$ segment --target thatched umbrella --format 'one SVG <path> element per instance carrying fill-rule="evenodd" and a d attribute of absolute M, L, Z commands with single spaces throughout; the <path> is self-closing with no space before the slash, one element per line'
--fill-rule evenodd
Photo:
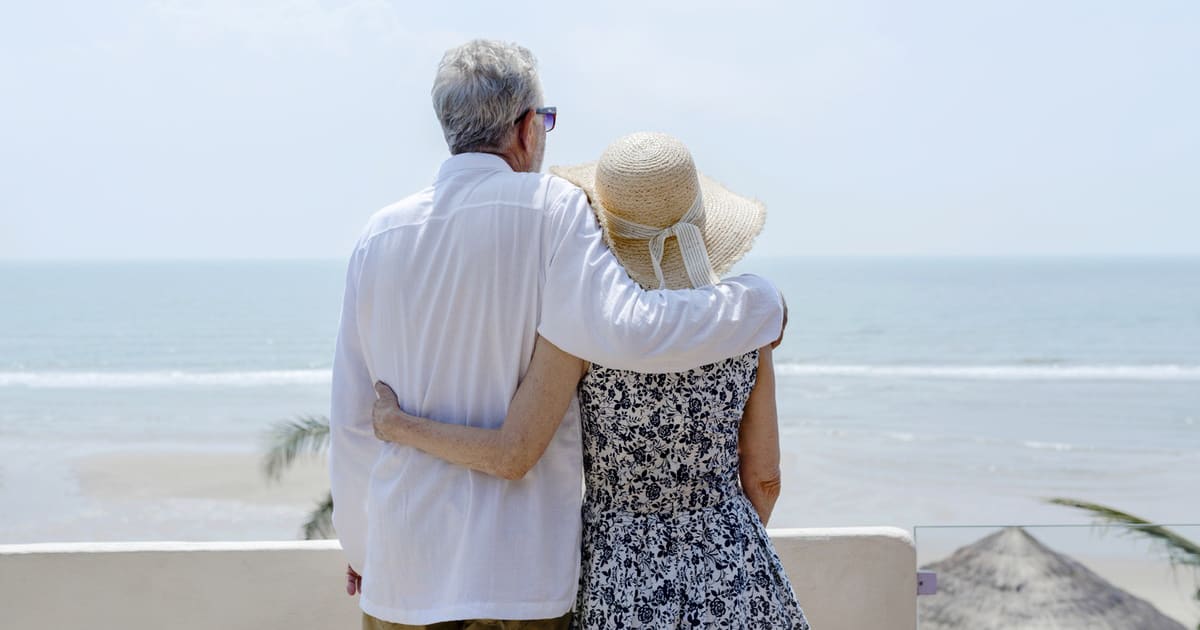
<path fill-rule="evenodd" d="M 1183 625 L 1159 612 L 1154 606 L 1116 587 L 1076 561 L 1049 549 L 1020 528 L 1010 527 L 957 550 L 951 556 L 924 568 L 937 572 L 938 594 L 919 597 L 920 629 L 1021 630 L 1186 630 Z"/>

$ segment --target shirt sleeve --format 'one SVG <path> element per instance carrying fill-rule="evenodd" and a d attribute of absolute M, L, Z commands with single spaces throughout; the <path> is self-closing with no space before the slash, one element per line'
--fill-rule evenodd
<path fill-rule="evenodd" d="M 361 248 L 353 256 L 348 268 L 339 331 L 336 343 L 332 374 L 329 463 L 331 490 L 334 506 L 332 518 L 334 527 L 351 566 L 361 573 L 365 567 L 367 528 L 367 493 L 370 471 L 382 447 L 382 442 L 375 437 L 372 420 L 372 409 L 375 398 L 372 378 L 362 346 L 358 326 L 358 301 L 357 286 L 362 254 Z"/>
<path fill-rule="evenodd" d="M 777 289 L 766 279 L 751 275 L 738 276 L 703 289 L 647 291 L 630 278 L 605 243 L 583 191 L 575 190 L 560 197 L 551 234 L 539 333 L 564 351 L 588 361 L 611 368 L 650 373 L 677 372 L 709 364 L 768 345 L 780 336 L 783 319 L 783 301 Z"/>

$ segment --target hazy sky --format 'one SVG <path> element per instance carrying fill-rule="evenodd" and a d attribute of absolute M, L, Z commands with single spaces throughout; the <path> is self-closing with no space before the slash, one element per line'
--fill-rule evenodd
<path fill-rule="evenodd" d="M 734 190 L 766 201 L 769 221 L 755 251 L 765 255 L 816 254 L 1200 254 L 1200 3 L 1190 0 L 893 1 L 733 2 L 526 3 L 275 0 L 42 1 L 5 3 L 0 15 L 0 258 L 345 257 L 364 221 L 375 210 L 424 186 L 447 154 L 428 96 L 435 68 L 444 49 L 476 36 L 519 41 L 537 54 L 548 103 L 560 107 L 559 127 L 549 137 L 547 165 L 595 159 L 607 143 L 628 131 L 657 130 L 676 134 L 690 146 L 700 168 Z"/>

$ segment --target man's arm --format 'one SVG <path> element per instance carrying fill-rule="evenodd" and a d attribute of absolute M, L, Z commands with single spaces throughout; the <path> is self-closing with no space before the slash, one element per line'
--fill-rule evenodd
<path fill-rule="evenodd" d="M 351 566 L 361 573 L 365 567 L 367 523 L 366 512 L 369 474 L 383 444 L 375 437 L 372 422 L 372 408 L 376 398 L 371 377 L 363 351 L 357 323 L 358 304 L 357 288 L 362 252 L 360 248 L 351 259 L 347 272 L 345 293 L 333 364 L 329 462 L 331 491 L 334 503 L 333 524 Z"/>
<path fill-rule="evenodd" d="M 583 191 L 575 191 L 560 198 L 554 211 L 561 219 L 556 228 L 545 284 L 539 333 L 564 351 L 588 361 L 611 368 L 647 372 L 676 372 L 715 362 L 771 344 L 781 336 L 784 312 L 781 296 L 770 282 L 754 275 L 741 275 L 705 289 L 669 291 L 646 291 L 631 279 L 606 245 Z"/>

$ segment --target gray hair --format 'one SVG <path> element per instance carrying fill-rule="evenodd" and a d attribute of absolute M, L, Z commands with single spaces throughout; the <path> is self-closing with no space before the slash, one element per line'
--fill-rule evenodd
<path fill-rule="evenodd" d="M 433 106 L 443 129 L 444 137 L 452 154 L 484 149 L 500 149 L 504 147 L 516 121 L 528 110 L 539 106 L 542 95 L 536 68 L 536 60 L 528 49 L 515 44 L 489 40 L 474 40 L 447 51 L 440 62 L 432 90 Z"/>

